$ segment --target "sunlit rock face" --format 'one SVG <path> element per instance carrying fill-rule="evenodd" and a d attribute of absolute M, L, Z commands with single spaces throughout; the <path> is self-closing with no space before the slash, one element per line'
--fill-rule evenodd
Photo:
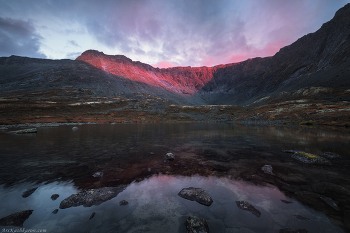
<path fill-rule="evenodd" d="M 155 68 L 147 64 L 132 60 L 122 55 L 107 55 L 101 52 L 93 50 L 87 50 L 79 56 L 76 60 L 81 60 L 109 73 L 136 81 L 145 83 L 154 86 L 166 89 L 178 94 L 192 95 L 200 89 L 213 78 L 213 75 L 217 69 L 234 65 L 232 64 L 223 65 L 212 67 L 176 67 L 163 69 Z"/>

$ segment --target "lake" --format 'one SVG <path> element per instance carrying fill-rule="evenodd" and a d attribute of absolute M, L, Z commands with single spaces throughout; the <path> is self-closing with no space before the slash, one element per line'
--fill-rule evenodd
<path fill-rule="evenodd" d="M 289 127 L 245 126 L 222 123 L 165 123 L 163 124 L 101 124 L 63 125 L 56 127 L 39 127 L 37 133 L 17 135 L 0 131 L 0 199 L 0 218 L 26 210 L 34 210 L 22 227 L 0 226 L 3 232 L 18 229 L 31 229 L 49 232 L 128 232 L 132 233 L 145 232 L 187 232 L 184 223 L 189 216 L 196 216 L 207 220 L 210 232 L 228 233 L 275 232 L 285 228 L 305 229 L 309 232 L 346 232 L 347 214 L 350 210 L 350 133 L 346 128 L 330 129 Z M 72 206 L 61 208 L 62 201 L 81 192 L 92 193 L 119 186 L 118 192 L 111 193 L 109 197 L 89 204 L 76 203 Z M 320 155 L 326 152 L 331 152 L 342 156 L 331 160 L 331 165 L 304 164 L 292 158 L 292 154 L 282 150 L 298 150 Z M 180 197 L 178 193 L 185 187 L 203 188 L 214 201 L 208 206 Z M 256 216 L 252 212 L 238 208 L 236 201 L 247 201 L 260 212 L 261 216 Z M 319 197 L 330 197 L 339 208 L 335 209 Z M 263 165 L 272 165 L 273 174 L 264 173 L 262 169 Z M 165 161 L 164 156 L 169 152 L 175 155 L 174 161 Z M 22 193 L 33 188 L 38 188 L 27 197 L 22 197 Z M 54 200 L 50 199 L 54 193 L 60 196 Z M 127 200 L 127 205 L 120 205 L 121 200 Z M 72 131 L 73 125 L 79 128 Z M 57 213 L 51 213 L 57 209 Z"/>

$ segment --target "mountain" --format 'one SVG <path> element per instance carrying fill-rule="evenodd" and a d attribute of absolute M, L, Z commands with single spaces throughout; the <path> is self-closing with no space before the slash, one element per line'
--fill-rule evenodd
<path fill-rule="evenodd" d="M 88 50 L 76 59 L 90 64 L 97 68 L 118 76 L 168 90 L 174 93 L 203 100 L 206 104 L 233 104 L 246 105 L 258 99 L 284 91 L 294 91 L 302 88 L 316 86 L 322 87 L 343 88 L 350 88 L 350 83 L 347 78 L 350 73 L 348 68 L 350 63 L 350 3 L 337 12 L 332 20 L 326 23 L 317 31 L 304 36 L 292 44 L 283 48 L 272 57 L 250 59 L 242 62 L 211 67 L 176 67 L 164 69 L 159 69 L 140 62 L 135 62 L 123 55 L 110 56 L 94 50 Z"/>
<path fill-rule="evenodd" d="M 161 121 L 165 119 L 178 120 L 263 120 L 276 119 L 285 120 L 289 119 L 303 121 L 313 119 L 323 123 L 344 121 L 340 125 L 350 125 L 350 121 L 347 116 L 350 97 L 350 3 L 336 12 L 333 19 L 326 23 L 318 30 L 302 37 L 290 45 L 280 49 L 275 55 L 270 57 L 249 59 L 243 62 L 219 65 L 211 67 L 176 67 L 161 69 L 128 58 L 122 55 L 109 55 L 93 50 L 84 51 L 76 60 L 60 60 L 38 59 L 18 56 L 0 57 L 0 117 L 0 122 L 12 124 L 17 121 L 40 121 L 32 117 L 34 111 L 37 118 L 42 116 L 60 117 L 57 121 L 87 119 L 87 114 L 105 114 L 102 118 L 109 121 L 111 115 L 116 122 L 114 111 L 124 111 L 118 122 L 129 121 L 139 122 L 144 119 Z M 227 113 L 223 106 L 213 107 L 209 105 L 233 105 Z M 206 107 L 193 107 L 189 109 L 185 105 L 206 105 Z M 297 108 L 299 113 L 288 111 Z M 97 117 L 91 117 L 90 121 L 96 121 Z M 325 117 L 324 112 L 333 112 Z M 325 106 L 330 109 L 320 109 Z"/>

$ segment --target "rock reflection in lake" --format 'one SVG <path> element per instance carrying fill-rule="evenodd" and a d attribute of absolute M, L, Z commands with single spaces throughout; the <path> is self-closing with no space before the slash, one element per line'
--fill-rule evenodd
<path fill-rule="evenodd" d="M 281 229 L 306 229 L 310 232 L 343 232 L 349 221 L 350 201 L 350 175 L 349 166 L 350 132 L 319 129 L 270 127 L 252 127 L 223 124 L 201 124 L 129 124 L 79 125 L 79 130 L 73 131 L 71 125 L 52 128 L 38 128 L 37 134 L 8 134 L 0 131 L 0 199 L 0 218 L 26 210 L 34 210 L 23 226 L 27 228 L 46 228 L 51 232 L 186 232 L 185 222 L 192 215 L 207 221 L 210 232 L 277 232 Z M 206 191 L 213 201 L 210 205 L 203 205 L 183 198 L 177 195 L 182 189 L 191 187 L 200 188 Z M 301 151 L 307 152 L 311 155 L 325 155 L 331 159 L 331 165 L 304 163 L 292 158 L 293 153 Z M 238 208 L 237 202 L 251 204 L 253 212 Z M 172 160 L 164 160 L 167 153 L 174 155 Z M 310 220 L 306 221 L 292 216 L 300 216 Z M 25 198 L 21 197 L 23 193 L 32 193 Z M 54 193 L 57 199 L 51 199 Z"/>

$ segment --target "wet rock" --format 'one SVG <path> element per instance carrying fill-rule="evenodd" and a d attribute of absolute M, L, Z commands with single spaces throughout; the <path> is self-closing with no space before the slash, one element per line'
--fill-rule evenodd
<path fill-rule="evenodd" d="M 327 159 L 333 159 L 341 157 L 340 155 L 330 152 L 326 152 L 321 155 L 321 156 Z"/>
<path fill-rule="evenodd" d="M 24 211 L 18 212 L 5 217 L 0 219 L 0 225 L 3 226 L 13 226 L 22 227 L 24 222 L 28 219 L 31 214 L 32 214 L 33 210 L 26 210 Z"/>
<path fill-rule="evenodd" d="M 51 213 L 55 214 L 60 210 L 56 209 Z"/>
<path fill-rule="evenodd" d="M 78 127 L 72 127 L 73 132 L 74 131 L 78 130 Z"/>
<path fill-rule="evenodd" d="M 291 228 L 288 228 L 284 229 L 280 229 L 279 233 L 306 233 L 309 232 L 305 229 L 299 229 Z"/>
<path fill-rule="evenodd" d="M 94 212 L 90 215 L 89 219 L 91 219 L 95 216 L 95 212 Z"/>
<path fill-rule="evenodd" d="M 24 134 L 33 133 L 37 133 L 37 129 L 35 128 L 31 128 L 27 129 L 19 130 L 7 132 L 9 134 Z"/>
<path fill-rule="evenodd" d="M 327 197 L 319 197 L 324 201 L 330 206 L 334 208 L 335 210 L 340 211 L 339 207 L 336 205 L 336 204 L 331 198 Z"/>
<path fill-rule="evenodd" d="M 271 165 L 264 165 L 262 168 L 262 169 L 264 172 L 264 173 L 272 175 L 276 175 L 273 173 L 273 169 Z"/>
<path fill-rule="evenodd" d="M 92 176 L 96 178 L 98 178 L 102 177 L 104 173 L 102 172 L 97 172 L 92 175 Z"/>
<path fill-rule="evenodd" d="M 53 194 L 51 197 L 51 198 L 53 201 L 57 199 L 59 196 L 58 194 Z"/>
<path fill-rule="evenodd" d="M 125 200 L 123 200 L 119 202 L 119 205 L 124 206 L 124 205 L 128 205 L 128 202 Z"/>
<path fill-rule="evenodd" d="M 188 233 L 209 233 L 209 228 L 206 220 L 203 219 L 195 216 L 189 216 L 185 223 L 186 228 Z"/>
<path fill-rule="evenodd" d="M 293 215 L 293 217 L 297 218 L 297 219 L 306 221 L 311 220 L 300 215 Z"/>
<path fill-rule="evenodd" d="M 259 210 L 258 210 L 248 202 L 246 201 L 236 201 L 237 206 L 239 209 L 246 210 L 250 212 L 254 215 L 258 217 L 260 217 L 261 213 Z"/>
<path fill-rule="evenodd" d="M 296 153 L 292 155 L 292 158 L 297 160 L 303 163 L 310 164 L 316 164 L 327 165 L 331 165 L 330 161 L 320 156 L 304 152 L 296 152 Z"/>
<path fill-rule="evenodd" d="M 32 194 L 34 193 L 37 188 L 38 187 L 34 188 L 28 190 L 24 192 L 23 191 L 22 197 L 24 198 L 28 197 Z"/>
<path fill-rule="evenodd" d="M 118 194 L 124 190 L 126 186 L 122 185 L 118 187 L 106 187 L 98 189 L 94 189 L 84 190 L 70 196 L 61 201 L 59 209 L 63 209 L 82 205 L 85 207 L 89 207 L 93 205 L 98 205 L 117 196 Z"/>
<path fill-rule="evenodd" d="M 175 159 L 175 155 L 171 153 L 167 153 L 164 158 L 165 163 L 166 162 L 173 161 Z"/>
<path fill-rule="evenodd" d="M 209 206 L 211 205 L 213 201 L 212 199 L 206 191 L 200 188 L 196 188 L 190 187 L 188 188 L 184 188 L 177 194 L 181 197 L 189 200 L 198 202 L 199 203 L 204 205 Z"/>
<path fill-rule="evenodd" d="M 282 202 L 286 204 L 289 204 L 294 203 L 286 200 L 281 200 Z"/>

